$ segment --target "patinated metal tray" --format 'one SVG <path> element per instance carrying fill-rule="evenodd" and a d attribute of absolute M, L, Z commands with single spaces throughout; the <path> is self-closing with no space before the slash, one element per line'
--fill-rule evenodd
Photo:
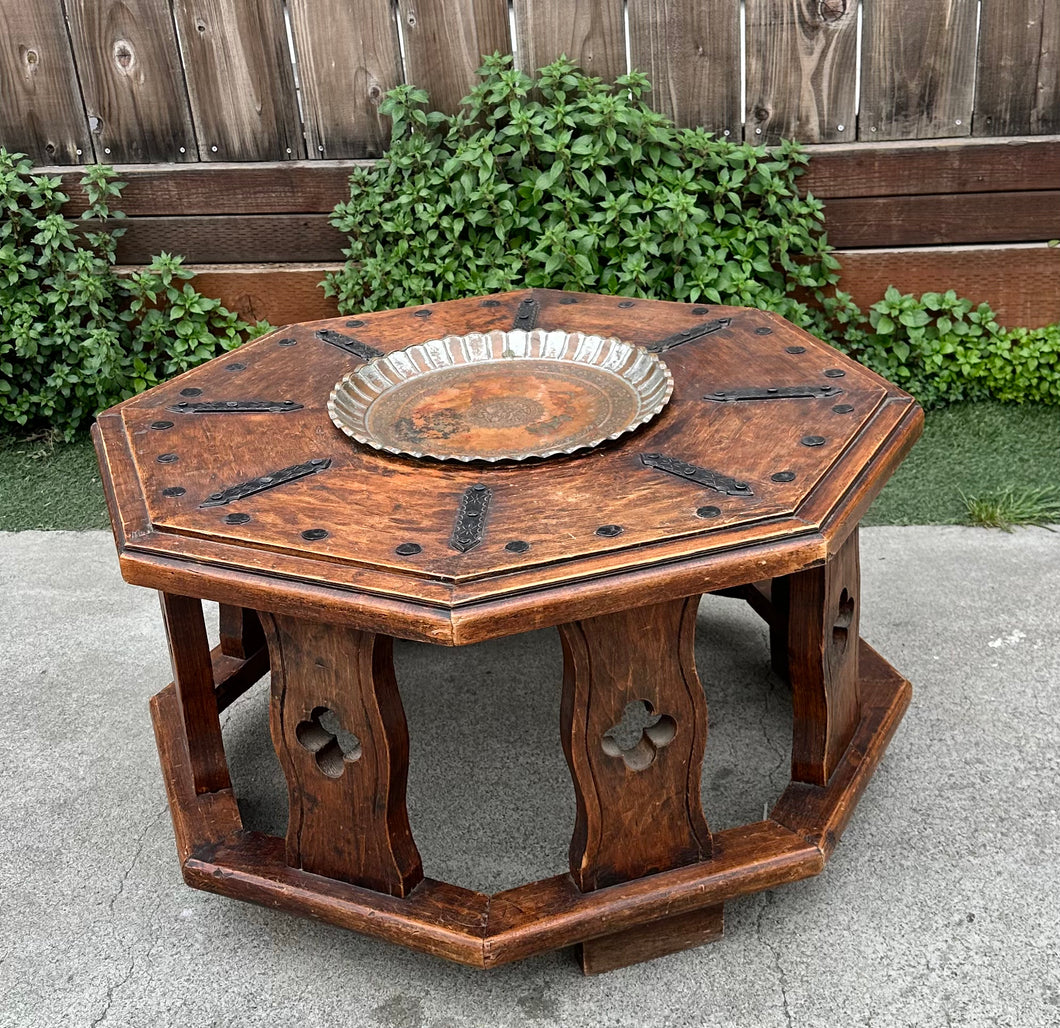
<path fill-rule="evenodd" d="M 512 330 L 451 336 L 419 344 L 381 356 L 345 376 L 334 388 L 327 407 L 332 420 L 343 432 L 363 444 L 394 454 L 458 461 L 516 461 L 572 453 L 614 439 L 650 421 L 663 409 L 672 394 L 673 381 L 667 366 L 655 355 L 625 341 L 577 332 Z"/>

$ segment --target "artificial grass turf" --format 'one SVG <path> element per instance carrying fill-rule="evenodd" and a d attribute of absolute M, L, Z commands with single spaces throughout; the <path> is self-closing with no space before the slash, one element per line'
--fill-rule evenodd
<path fill-rule="evenodd" d="M 1060 407 L 1041 404 L 978 403 L 956 405 L 928 413 L 924 434 L 863 519 L 866 525 L 967 524 L 967 512 L 962 496 L 975 497 L 1009 487 L 1024 488 L 1060 483 Z M 109 525 L 92 445 L 87 438 L 70 443 L 51 443 L 0 437 L 0 530 L 105 528 Z"/>
<path fill-rule="evenodd" d="M 968 524 L 968 514 L 962 495 L 970 498 L 998 492 L 1008 487 L 1017 489 L 1060 484 L 1060 407 L 1046 404 L 1006 404 L 995 402 L 962 403 L 927 413 L 924 434 L 866 514 L 863 525 Z"/>

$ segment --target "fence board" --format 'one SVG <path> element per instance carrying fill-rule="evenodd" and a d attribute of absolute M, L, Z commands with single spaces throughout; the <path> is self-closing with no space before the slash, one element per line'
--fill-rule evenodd
<path fill-rule="evenodd" d="M 740 139 L 742 118 L 740 107 L 739 10 L 731 0 L 702 0 L 696 4 L 683 0 L 629 0 L 628 7 L 631 67 L 647 74 L 654 88 L 647 98 L 652 106 L 682 126 L 702 126 L 718 134 Z"/>
<path fill-rule="evenodd" d="M 99 158 L 107 163 L 185 162 L 197 160 L 197 151 L 173 22 L 168 6 L 149 0 L 66 0 L 66 9 L 86 110 L 94 125 L 95 148 Z"/>
<path fill-rule="evenodd" d="M 832 144 L 808 147 L 811 163 L 799 182 L 800 189 L 819 197 L 847 197 L 933 194 L 1054 189 L 1060 181 L 1060 136 L 1011 138 L 1003 141 L 970 139 L 947 140 L 932 143 L 900 142 L 856 146 Z"/>
<path fill-rule="evenodd" d="M 281 0 L 175 0 L 174 11 L 201 160 L 231 161 L 280 160 L 302 157 L 304 148 L 297 108 Z"/>
<path fill-rule="evenodd" d="M 975 112 L 973 132 L 978 136 L 1053 133 L 1060 132 L 1060 4 L 1053 0 L 985 0 L 982 6 Z"/>
<path fill-rule="evenodd" d="M 859 137 L 868 140 L 950 137 L 971 134 L 976 43 L 976 0 L 934 0 L 930 3 L 910 3 L 906 0 L 873 0 L 863 8 L 862 86 Z"/>
<path fill-rule="evenodd" d="M 520 67 L 531 72 L 564 54 L 588 73 L 610 82 L 626 72 L 624 14 L 623 0 L 578 0 L 577 4 L 565 0 L 514 0 L 517 39 L 516 46 L 517 60 Z"/>
<path fill-rule="evenodd" d="M 23 1 L 0 5 L 0 143 L 9 150 L 25 153 L 37 163 L 66 165 L 91 162 L 93 150 L 60 0 L 41 0 L 32 3 Z"/>
<path fill-rule="evenodd" d="M 482 57 L 496 52 L 511 53 L 511 43 L 507 1 L 503 0 L 398 0 L 399 15 L 402 19 L 405 51 L 405 69 L 407 81 L 429 90 L 432 108 L 454 113 L 477 79 L 474 71 L 482 65 Z"/>
<path fill-rule="evenodd" d="M 842 198 L 825 200 L 824 210 L 829 242 L 836 247 L 855 248 L 1040 241 L 1056 238 L 1060 232 L 1060 189 L 1028 192 L 967 193 L 956 195 L 930 195 L 895 197 Z"/>
<path fill-rule="evenodd" d="M 287 0 L 298 63 L 304 124 L 310 157 L 332 158 L 378 156 L 385 148 L 390 136 L 389 121 L 379 115 L 378 108 L 385 92 L 402 82 L 401 59 L 396 26 L 389 0 Z"/>
<path fill-rule="evenodd" d="M 1060 294 L 1052 287 L 1060 273 L 1060 249 L 1026 245 L 954 247 L 838 251 L 842 267 L 839 288 L 849 292 L 863 309 L 881 299 L 888 285 L 919 295 L 929 290 L 944 291 L 951 288 L 976 302 L 989 302 L 1002 325 L 1034 327 L 1060 322 Z M 195 287 L 206 295 L 219 298 L 229 309 L 238 310 L 247 320 L 267 319 L 276 325 L 337 316 L 336 298 L 326 298 L 316 284 L 337 264 L 268 265 L 217 265 L 196 267 Z M 133 269 L 119 268 L 119 274 Z"/>
<path fill-rule="evenodd" d="M 775 142 L 782 138 L 795 138 L 805 142 L 854 141 L 856 132 L 857 0 L 746 0 L 746 42 L 747 88 L 746 138 L 756 143 Z"/>

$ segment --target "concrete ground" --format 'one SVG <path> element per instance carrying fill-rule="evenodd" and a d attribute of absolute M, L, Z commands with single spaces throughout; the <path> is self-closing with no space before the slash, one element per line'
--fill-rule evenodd
<path fill-rule="evenodd" d="M 963 528 L 891 528 L 864 531 L 862 632 L 915 686 L 911 708 L 830 864 L 820 877 L 729 904 L 725 938 L 718 943 L 594 978 L 583 978 L 566 951 L 482 974 L 334 928 L 188 889 L 180 881 L 146 700 L 170 678 L 156 598 L 121 582 L 110 537 L 102 533 L 0 534 L 0 1026 L 365 1026 L 369 1028 L 479 1028 L 483 1026 L 940 1026 L 1060 1026 L 1060 535 L 1032 528 L 1011 535 Z M 560 653 L 555 633 L 543 632 L 456 651 L 399 643 L 396 664 L 411 731 L 410 816 L 428 874 L 489 892 L 562 870 L 572 819 L 572 792 L 556 734 Z M 703 802 L 714 829 L 759 819 L 786 782 L 791 710 L 785 689 L 768 673 L 765 628 L 741 603 L 710 597 L 702 605 L 696 658 L 712 710 Z M 225 737 L 246 823 L 282 832 L 285 795 L 269 741 L 262 685 L 225 712 Z"/>

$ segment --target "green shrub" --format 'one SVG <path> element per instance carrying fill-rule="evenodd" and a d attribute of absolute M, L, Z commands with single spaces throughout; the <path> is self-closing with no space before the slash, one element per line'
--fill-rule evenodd
<path fill-rule="evenodd" d="M 612 87 L 584 74 L 564 58 L 540 70 L 536 80 L 513 68 L 510 55 L 487 58 L 477 83 L 455 116 L 426 111 L 427 93 L 406 85 L 389 92 L 380 110 L 394 120 L 389 154 L 373 167 L 352 173 L 350 200 L 337 206 L 331 222 L 349 238 L 346 265 L 322 284 L 345 314 L 536 286 L 678 300 L 739 304 L 771 309 L 805 326 L 820 326 L 821 316 L 793 296 L 797 289 L 812 297 L 835 280 L 836 263 L 825 240 L 821 202 L 798 194 L 796 180 L 808 159 L 794 143 L 768 149 L 720 140 L 699 129 L 679 129 L 642 102 L 649 82 L 639 73 L 620 77 Z"/>
<path fill-rule="evenodd" d="M 192 277 L 179 258 L 162 253 L 145 270 L 123 278 L 113 272 L 116 242 L 122 230 L 107 231 L 102 222 L 123 217 L 111 208 L 122 188 L 111 169 L 100 166 L 88 168 L 82 182 L 89 200 L 83 229 L 60 210 L 68 198 L 60 189 L 60 179 L 34 175 L 26 157 L 0 149 L 0 203 L 4 215 L 0 228 L 0 423 L 31 429 L 49 427 L 69 438 L 101 409 L 240 344 L 251 327 L 215 300 L 203 297 L 185 282 Z"/>
<path fill-rule="evenodd" d="M 982 363 L 981 374 L 986 388 L 992 398 L 1003 401 L 1060 403 L 1060 325 L 1055 324 L 1036 329 L 1017 328 L 1006 331 Z"/>
<path fill-rule="evenodd" d="M 837 314 L 830 306 L 834 324 L 839 327 L 839 335 L 833 341 L 861 362 L 913 394 L 928 408 L 965 400 L 1060 402 L 1060 324 L 1038 329 L 1002 329 L 988 303 L 976 305 L 951 290 L 943 294 L 928 292 L 918 298 L 890 287 L 883 299 L 870 307 L 867 318 L 852 313 L 853 305 Z"/>

